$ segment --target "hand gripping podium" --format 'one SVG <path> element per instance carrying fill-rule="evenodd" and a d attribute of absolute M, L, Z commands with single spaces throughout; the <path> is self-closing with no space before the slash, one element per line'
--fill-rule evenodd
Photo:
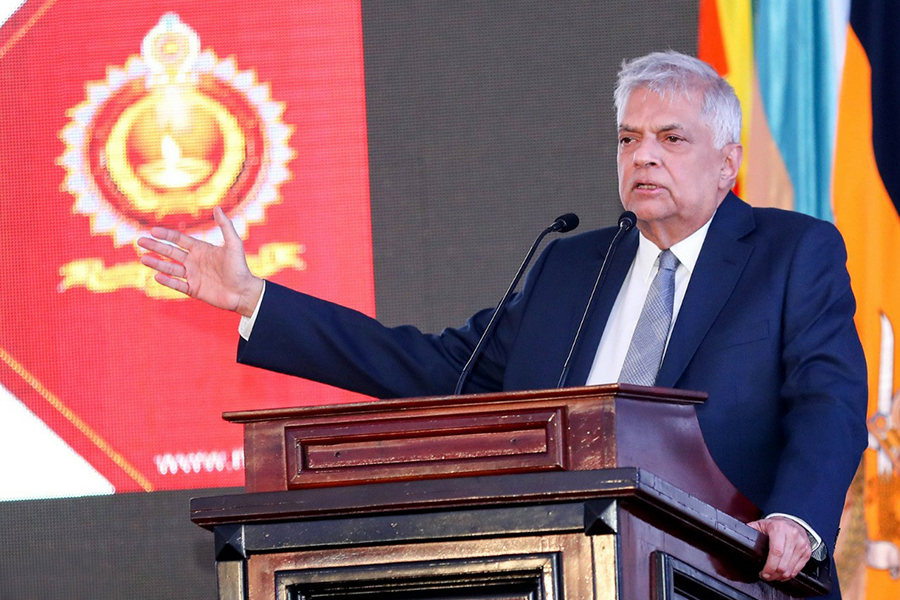
<path fill-rule="evenodd" d="M 246 494 L 192 499 L 192 521 L 214 532 L 220 600 L 450 600 L 465 599 L 518 600 L 769 599 L 822 595 L 831 589 L 826 568 L 812 563 L 791 583 L 770 585 L 757 577 L 765 558 L 767 538 L 743 523 L 759 517 L 759 511 L 727 481 L 710 457 L 699 429 L 694 405 L 703 402 L 706 394 L 621 384 L 557 390 L 393 400 L 359 404 L 226 413 L 225 419 L 245 425 Z"/>

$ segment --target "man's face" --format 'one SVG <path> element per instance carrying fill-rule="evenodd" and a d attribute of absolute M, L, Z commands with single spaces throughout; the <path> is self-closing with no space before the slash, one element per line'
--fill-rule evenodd
<path fill-rule="evenodd" d="M 742 150 L 739 144 L 727 144 L 721 149 L 715 148 L 712 130 L 700 115 L 700 94 L 665 98 L 644 88 L 638 88 L 629 96 L 619 128 L 617 160 L 620 198 L 624 207 L 636 214 L 640 231 L 663 249 L 687 237 L 709 220 L 733 184 L 740 162 Z"/>

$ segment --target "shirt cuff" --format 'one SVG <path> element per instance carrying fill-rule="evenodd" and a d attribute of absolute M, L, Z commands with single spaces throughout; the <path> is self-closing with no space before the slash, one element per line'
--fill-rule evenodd
<path fill-rule="evenodd" d="M 265 292 L 265 280 L 263 280 L 263 287 L 259 299 L 251 316 L 250 317 L 242 316 L 239 325 L 239 334 L 245 341 L 249 341 L 250 336 L 258 314 Z"/>
<path fill-rule="evenodd" d="M 827 555 L 827 549 L 821 538 L 810 525 L 803 520 L 793 515 L 782 513 L 769 513 L 765 518 L 776 517 L 781 517 L 786 518 L 795 522 L 805 529 L 809 538 L 812 550 L 812 558 L 818 561 L 824 560 Z"/>

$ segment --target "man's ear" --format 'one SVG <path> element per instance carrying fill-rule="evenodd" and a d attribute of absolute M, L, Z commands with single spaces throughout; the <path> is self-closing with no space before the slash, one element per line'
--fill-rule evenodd
<path fill-rule="evenodd" d="M 724 160 L 720 175 L 720 187 L 727 189 L 731 189 L 736 181 L 743 157 L 743 148 L 741 144 L 737 143 L 728 144 L 723 148 L 724 156 Z"/>

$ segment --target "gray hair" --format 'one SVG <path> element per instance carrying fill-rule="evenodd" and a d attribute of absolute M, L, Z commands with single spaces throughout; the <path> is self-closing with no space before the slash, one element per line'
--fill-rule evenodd
<path fill-rule="evenodd" d="M 698 59 L 669 49 L 664 52 L 655 52 L 623 63 L 618 75 L 618 81 L 614 96 L 618 124 L 621 125 L 626 103 L 636 89 L 644 87 L 664 97 L 681 95 L 689 98 L 692 92 L 699 92 L 702 97 L 701 114 L 713 132 L 715 146 L 722 149 L 726 144 L 740 142 L 742 116 L 740 103 L 731 85 L 726 81 L 708 64 Z"/>

